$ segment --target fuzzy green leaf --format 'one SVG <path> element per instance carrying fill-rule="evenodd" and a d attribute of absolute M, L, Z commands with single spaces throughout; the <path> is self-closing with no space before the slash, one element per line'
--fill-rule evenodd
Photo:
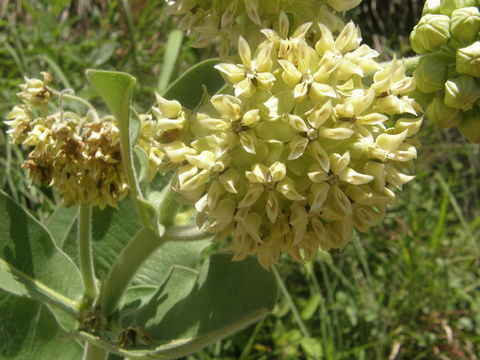
<path fill-rule="evenodd" d="M 73 316 L 77 316 L 78 304 L 75 300 L 80 299 L 83 294 L 83 287 L 79 270 L 68 256 L 58 248 L 47 230 L 35 219 L 5 194 L 0 191 L 0 288 L 15 295 L 34 299 L 58 306 Z"/>
<path fill-rule="evenodd" d="M 107 106 L 119 123 L 120 127 L 127 129 L 129 120 L 130 110 L 130 101 L 133 89 L 136 82 L 135 78 L 127 73 L 89 69 L 86 72 L 87 77 Z"/>
<path fill-rule="evenodd" d="M 224 86 L 225 82 L 219 73 L 214 67 L 216 64 L 220 63 L 220 59 L 210 59 L 203 61 L 192 67 L 184 73 L 174 82 L 168 88 L 163 96 L 168 99 L 179 101 L 185 108 L 194 109 L 200 102 L 204 94 L 204 88 L 207 90 L 208 94 L 213 95 Z"/>
<path fill-rule="evenodd" d="M 131 291 L 128 299 L 132 302 L 122 309 L 127 315 L 121 318 L 121 328 L 136 327 L 146 334 L 144 345 L 138 344 L 137 348 L 121 348 L 107 339 L 97 338 L 82 332 L 79 336 L 120 355 L 134 359 L 171 359 L 185 356 L 232 334 L 265 317 L 273 308 L 276 298 L 276 282 L 272 273 L 260 267 L 256 259 L 251 256 L 241 262 L 232 262 L 230 254 L 215 254 L 207 261 L 199 272 L 183 267 L 173 267 L 166 281 L 154 292 L 150 292 L 147 286 L 135 290 L 140 297 L 135 299 Z"/>
<path fill-rule="evenodd" d="M 68 235 L 77 228 L 76 225 L 76 221 L 78 213 L 78 207 L 74 206 L 66 208 L 62 206 L 59 206 L 48 219 L 46 226 L 48 230 L 52 236 L 55 242 L 59 248 L 63 248 L 63 245 Z"/>
<path fill-rule="evenodd" d="M 54 317 L 47 308 L 36 302 L 29 299 L 12 296 L 2 292 L 0 294 L 0 312 L 1 316 L 0 335 L 0 360 L 24 360 L 28 359 L 43 360 L 48 360 L 59 358 L 60 353 L 62 359 L 81 360 L 82 349 L 78 341 L 63 331 L 58 325 Z"/>

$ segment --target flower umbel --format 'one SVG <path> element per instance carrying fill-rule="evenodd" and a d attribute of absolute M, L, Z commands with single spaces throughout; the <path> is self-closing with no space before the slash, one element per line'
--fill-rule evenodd
<path fill-rule="evenodd" d="M 248 0 L 217 1 L 207 0 L 166 0 L 170 12 L 181 17 L 180 28 L 186 31 L 195 38 L 194 47 L 204 47 L 212 43 L 219 43 L 220 56 L 224 57 L 229 54 L 232 44 L 236 44 L 240 36 L 244 37 L 250 45 L 256 45 L 262 41 L 260 30 L 266 28 L 282 30 L 282 24 L 278 22 L 278 17 L 281 11 L 290 15 L 294 26 L 310 21 L 321 22 L 334 31 L 340 29 L 344 24 L 335 12 L 344 12 L 358 6 L 361 0 Z"/>
<path fill-rule="evenodd" d="M 8 133 L 13 143 L 23 145 L 29 149 L 28 157 L 22 166 L 27 170 L 33 183 L 53 186 L 61 195 L 66 206 L 83 204 L 89 206 L 114 206 L 128 194 L 128 186 L 122 163 L 119 128 L 116 121 L 109 117 L 97 120 L 93 119 L 90 112 L 83 116 L 61 109 L 49 115 L 47 105 L 51 101 L 52 91 L 46 86 L 53 80 L 49 74 L 43 73 L 44 79 L 26 79 L 26 83 L 21 85 L 22 91 L 19 95 L 24 104 L 15 107 L 7 116 Z M 158 122 L 163 128 L 156 134 L 151 131 L 153 125 L 148 121 L 144 121 L 139 146 L 148 153 L 155 173 L 159 164 L 165 161 L 163 153 L 158 148 L 158 138 L 167 137 L 170 141 L 173 137 L 170 132 L 182 128 L 181 107 L 170 103 L 162 103 L 154 114 L 161 118 Z"/>
<path fill-rule="evenodd" d="M 278 262 L 280 255 L 288 253 L 300 262 L 312 259 L 318 249 L 342 248 L 350 239 L 353 230 L 366 231 L 385 216 L 387 206 L 395 201 L 394 189 L 399 189 L 411 179 L 412 160 L 416 157 L 416 148 L 409 138 L 419 130 L 423 116 L 421 107 L 407 95 L 415 87 L 413 79 L 405 75 L 405 67 L 397 60 L 385 68 L 375 62 L 376 52 L 361 43 L 358 28 L 351 22 L 335 33 L 323 25 L 303 24 L 288 37 L 288 19 L 283 17 L 284 31 L 263 30 L 266 38 L 254 52 L 241 38 L 238 45 L 242 64 L 221 64 L 217 67 L 234 89 L 235 95 L 216 95 L 193 112 L 184 111 L 185 121 L 178 138 L 162 143 L 164 147 L 172 146 L 181 149 L 173 186 L 187 204 L 196 204 L 198 225 L 216 235 L 214 240 L 219 241 L 231 235 L 227 248 L 235 253 L 234 260 L 240 260 L 250 254 L 256 255 L 263 266 L 267 267 Z M 171 156 L 165 156 L 162 163 L 171 161 Z"/>

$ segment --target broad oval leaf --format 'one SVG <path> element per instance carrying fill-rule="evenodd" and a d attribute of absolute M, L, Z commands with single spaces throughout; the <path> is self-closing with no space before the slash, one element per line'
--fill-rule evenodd
<path fill-rule="evenodd" d="M 40 223 L 5 194 L 0 191 L 0 288 L 13 294 L 38 300 L 59 306 L 72 315 L 76 316 L 78 308 L 77 300 L 83 296 L 83 287 L 79 270 L 71 259 L 61 250 L 57 247 L 49 233 Z"/>
<path fill-rule="evenodd" d="M 87 77 L 101 97 L 113 115 L 119 123 L 120 127 L 126 128 L 127 130 L 130 112 L 130 101 L 132 93 L 136 80 L 133 76 L 122 72 L 88 69 L 86 72 Z"/>
<path fill-rule="evenodd" d="M 1 316 L 0 335 L 0 360 L 23 360 L 27 359 L 44 360 L 48 360 L 59 358 L 60 353 L 62 359 L 81 360 L 82 348 L 76 339 L 69 335 L 61 329 L 48 309 L 37 302 L 31 300 L 10 295 L 4 292 L 0 292 L 0 312 Z"/>
<path fill-rule="evenodd" d="M 178 101 L 185 107 L 189 109 L 194 109 L 200 102 L 204 94 L 204 86 L 209 95 L 213 95 L 225 85 L 224 80 L 214 66 L 220 63 L 220 59 L 208 59 L 195 65 L 182 74 L 177 80 L 170 85 L 163 96 L 168 99 Z"/>
<path fill-rule="evenodd" d="M 121 319 L 121 327 L 141 329 L 138 333 L 145 337 L 144 345 L 136 348 L 122 348 L 112 341 L 83 332 L 78 333 L 80 337 L 103 347 L 116 354 L 135 359 L 171 359 L 185 356 L 234 333 L 263 318 L 273 309 L 276 299 L 276 282 L 272 273 L 260 267 L 256 259 L 250 256 L 241 262 L 231 262 L 231 254 L 213 254 L 198 273 L 191 269 L 177 266 L 173 267 L 166 281 L 153 293 L 146 286 L 134 290 L 140 297 L 137 300 L 131 291 L 129 298 L 130 302 L 123 309 L 127 315 Z"/>

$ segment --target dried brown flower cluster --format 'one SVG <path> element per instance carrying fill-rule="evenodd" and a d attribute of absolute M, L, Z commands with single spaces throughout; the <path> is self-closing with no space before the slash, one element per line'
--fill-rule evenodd
<path fill-rule="evenodd" d="M 21 85 L 22 91 L 19 95 L 24 104 L 16 107 L 7 115 L 7 123 L 10 128 L 7 132 L 15 144 L 21 144 L 31 149 L 26 160 L 22 166 L 28 171 L 33 183 L 54 186 L 61 194 L 66 206 L 76 205 L 81 203 L 102 208 L 107 205 L 114 206 L 129 192 L 121 161 L 119 129 L 114 121 L 87 121 L 86 117 L 80 118 L 76 113 L 60 111 L 48 115 L 47 107 L 52 95 L 48 88 L 51 77 L 45 73 L 43 81 L 38 79 L 26 79 L 26 83 Z"/>

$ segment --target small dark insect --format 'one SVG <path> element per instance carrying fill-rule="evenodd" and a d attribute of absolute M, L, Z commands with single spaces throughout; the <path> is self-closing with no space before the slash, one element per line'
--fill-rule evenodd
<path fill-rule="evenodd" d="M 79 321 L 83 325 L 86 330 L 90 332 L 97 333 L 104 329 L 107 325 L 107 320 L 101 311 L 100 307 L 97 306 L 86 310 L 81 313 Z"/>
<path fill-rule="evenodd" d="M 128 347 L 140 345 L 149 345 L 152 341 L 149 335 L 142 329 L 138 327 L 128 327 L 120 332 L 117 339 L 118 341 L 118 345 L 123 348 Z"/>
<path fill-rule="evenodd" d="M 171 142 L 180 139 L 182 132 L 180 129 L 173 129 L 163 132 L 158 140 L 161 142 Z"/>

